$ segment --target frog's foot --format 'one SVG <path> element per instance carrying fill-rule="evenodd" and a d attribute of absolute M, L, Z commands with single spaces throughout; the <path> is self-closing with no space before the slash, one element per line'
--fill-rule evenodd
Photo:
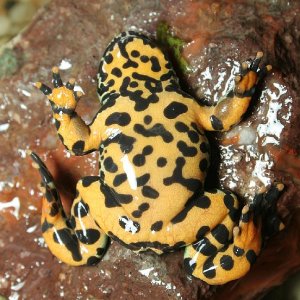
<path fill-rule="evenodd" d="M 255 93 L 255 89 L 258 83 L 266 74 L 266 73 L 272 69 L 271 65 L 267 65 L 260 68 L 260 63 L 263 56 L 263 52 L 257 52 L 256 56 L 254 60 L 250 61 L 250 64 L 246 62 L 241 63 L 241 67 L 240 74 L 235 77 L 235 81 L 236 85 L 234 90 L 234 94 L 240 98 L 247 97 L 251 97 Z"/>
<path fill-rule="evenodd" d="M 254 213 L 254 219 L 262 219 L 262 234 L 263 238 L 268 238 L 275 234 L 286 227 L 284 225 L 278 216 L 277 211 L 277 201 L 280 195 L 284 188 L 284 185 L 281 183 L 275 182 L 277 183 L 272 184 L 270 188 L 266 191 L 260 193 L 255 196 L 253 202 L 251 209 L 253 209 Z"/>
<path fill-rule="evenodd" d="M 33 166 L 38 169 L 42 178 L 42 190 L 44 194 L 42 209 L 42 230 L 45 241 L 52 253 L 58 258 L 64 262 L 71 265 L 93 265 L 99 261 L 105 252 L 107 240 L 107 236 L 98 226 L 91 215 L 89 209 L 89 201 L 92 199 L 90 194 L 96 190 L 100 191 L 99 184 L 97 185 L 96 180 L 92 182 L 94 186 L 85 187 L 80 180 L 77 186 L 77 195 L 72 206 L 70 218 L 67 218 L 60 200 L 59 194 L 56 188 L 52 177 L 47 168 L 38 156 L 33 151 L 30 155 L 33 160 Z"/>
<path fill-rule="evenodd" d="M 214 285 L 219 284 L 223 284 L 241 277 L 247 273 L 259 253 L 261 247 L 260 224 L 256 225 L 253 220 L 253 213 L 249 210 L 249 206 L 247 204 L 242 210 L 239 226 L 234 227 L 233 232 L 233 241 L 228 245 L 220 247 L 221 245 L 217 246 L 212 244 L 210 240 L 206 238 L 205 245 L 202 240 L 187 247 L 185 253 L 185 265 L 188 272 L 195 277 L 199 278 L 208 283 Z M 207 248 L 204 253 L 203 248 Z"/>
<path fill-rule="evenodd" d="M 35 82 L 35 86 L 42 91 L 44 95 L 46 95 L 50 102 L 54 113 L 60 113 L 61 111 L 65 113 L 73 113 L 76 107 L 77 103 L 79 99 L 82 95 L 82 93 L 78 91 L 74 91 L 75 79 L 71 79 L 64 85 L 61 78 L 58 67 L 52 67 L 52 73 L 54 89 L 53 90 L 45 84 L 40 82 Z"/>

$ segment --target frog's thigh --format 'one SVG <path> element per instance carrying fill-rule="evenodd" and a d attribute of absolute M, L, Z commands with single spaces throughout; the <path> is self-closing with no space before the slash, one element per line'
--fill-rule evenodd
<path fill-rule="evenodd" d="M 214 191 L 206 192 L 202 195 L 194 198 L 188 202 L 183 210 L 171 220 L 174 235 L 176 235 L 177 239 L 180 237 L 187 244 L 197 241 L 203 237 L 208 232 L 215 228 L 215 243 L 227 241 L 231 234 L 238 217 L 238 201 L 235 195 L 229 192 L 215 189 Z"/>
<path fill-rule="evenodd" d="M 54 211 L 53 207 L 58 207 L 53 203 L 58 203 L 55 190 L 49 190 L 48 195 L 48 199 L 44 198 L 43 207 L 42 224 L 44 237 L 52 253 L 65 263 L 72 265 L 92 265 L 98 262 L 104 254 L 107 241 L 107 237 L 95 221 L 91 214 L 91 202 L 95 202 L 99 201 L 100 193 L 100 184 L 98 176 L 89 176 L 82 179 L 77 183 L 76 192 L 76 197 L 72 205 L 70 218 L 66 219 L 62 210 L 54 215 Z M 49 213 L 48 205 L 52 206 Z"/>
<path fill-rule="evenodd" d="M 224 284 L 228 282 L 239 278 L 245 275 L 249 270 L 251 266 L 255 261 L 261 247 L 261 224 L 254 224 L 253 215 L 249 210 L 249 206 L 244 206 L 240 219 L 239 226 L 234 227 L 233 232 L 233 241 L 230 243 L 222 247 L 220 245 L 212 243 L 212 238 L 213 232 L 208 234 L 197 242 L 186 247 L 185 254 L 185 267 L 193 276 L 201 279 L 210 284 Z"/>

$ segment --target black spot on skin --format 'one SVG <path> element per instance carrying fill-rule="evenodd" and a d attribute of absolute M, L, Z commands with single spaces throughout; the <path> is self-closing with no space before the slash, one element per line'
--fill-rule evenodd
<path fill-rule="evenodd" d="M 250 219 L 250 212 L 249 210 L 246 214 L 242 214 L 241 217 L 242 218 L 240 218 L 243 223 L 248 223 Z"/>
<path fill-rule="evenodd" d="M 250 264 L 251 265 L 253 265 L 255 262 L 257 258 L 257 256 L 255 252 L 253 251 L 255 250 L 248 250 L 246 254 L 246 257 L 248 261 Z"/>
<path fill-rule="evenodd" d="M 140 231 L 140 225 L 139 223 L 134 221 L 130 219 L 126 216 L 121 216 L 119 220 L 119 224 L 123 229 L 132 233 L 136 233 Z"/>
<path fill-rule="evenodd" d="M 200 162 L 199 166 L 201 171 L 204 172 L 207 170 L 208 166 L 208 160 L 205 158 L 203 158 Z"/>
<path fill-rule="evenodd" d="M 131 52 L 131 56 L 134 57 L 139 57 L 140 56 L 140 52 L 136 50 L 132 50 Z"/>
<path fill-rule="evenodd" d="M 139 204 L 138 210 L 135 210 L 132 214 L 132 216 L 136 218 L 140 218 L 142 216 L 143 212 L 147 211 L 150 207 L 149 203 L 145 203 L 147 202 L 143 203 L 140 206 Z"/>
<path fill-rule="evenodd" d="M 120 69 L 116 67 L 112 69 L 111 74 L 119 78 L 122 77 L 122 73 Z"/>
<path fill-rule="evenodd" d="M 53 196 L 51 192 L 51 190 L 50 192 L 47 188 L 45 195 L 46 198 L 49 203 L 53 202 Z"/>
<path fill-rule="evenodd" d="M 151 64 L 152 64 L 151 69 L 153 72 L 157 72 L 161 71 L 161 67 L 157 58 L 158 57 L 153 56 L 150 58 Z"/>
<path fill-rule="evenodd" d="M 178 117 L 180 115 L 188 111 L 188 107 L 184 104 L 179 102 L 174 101 L 168 105 L 164 110 L 164 116 L 169 119 L 174 119 Z"/>
<path fill-rule="evenodd" d="M 152 137 L 161 136 L 164 142 L 169 143 L 173 141 L 173 135 L 165 128 L 163 124 L 158 123 L 148 129 L 146 129 L 143 125 L 139 124 L 135 124 L 134 127 L 135 132 L 144 136 L 145 137 Z"/>
<path fill-rule="evenodd" d="M 234 223 L 237 223 L 239 221 L 240 213 L 238 209 L 232 209 L 231 211 L 230 209 L 229 215 L 231 219 Z"/>
<path fill-rule="evenodd" d="M 207 153 L 209 150 L 208 144 L 204 142 L 203 141 L 200 145 L 200 149 L 203 153 Z"/>
<path fill-rule="evenodd" d="M 196 235 L 196 240 L 199 240 L 203 238 L 206 234 L 207 233 L 210 231 L 210 227 L 208 226 L 202 226 L 198 231 Z"/>
<path fill-rule="evenodd" d="M 234 209 L 234 201 L 235 203 L 233 196 L 229 194 L 226 194 L 224 197 L 224 203 L 226 207 L 230 210 Z"/>
<path fill-rule="evenodd" d="M 97 255 L 98 257 L 102 257 L 105 253 L 106 252 L 106 248 L 97 248 Z"/>
<path fill-rule="evenodd" d="M 94 256 L 90 256 L 92 257 L 89 257 L 86 264 L 88 265 L 86 266 L 93 266 L 97 264 L 98 264 L 101 259 L 101 258 Z"/>
<path fill-rule="evenodd" d="M 223 255 L 220 260 L 220 264 L 223 269 L 228 271 L 232 269 L 234 265 L 234 262 L 231 256 L 227 255 Z"/>
<path fill-rule="evenodd" d="M 174 183 L 178 183 L 182 185 L 191 191 L 195 191 L 200 188 L 201 188 L 201 181 L 197 179 L 191 178 L 184 178 L 182 174 L 182 170 L 186 162 L 185 158 L 179 156 L 176 160 L 176 166 L 171 177 L 164 178 L 163 183 L 168 186 Z"/>
<path fill-rule="evenodd" d="M 139 210 L 136 210 L 132 212 L 132 216 L 135 218 L 140 218 L 141 217 L 143 212 Z"/>
<path fill-rule="evenodd" d="M 233 253 L 238 257 L 240 257 L 244 255 L 244 250 L 241 248 L 234 245 L 233 249 Z"/>
<path fill-rule="evenodd" d="M 144 118 L 144 122 L 147 126 L 148 125 L 152 122 L 152 117 L 150 115 L 146 115 Z"/>
<path fill-rule="evenodd" d="M 151 103 L 156 103 L 160 100 L 157 94 L 162 92 L 162 85 L 161 81 L 149 76 L 135 72 L 133 72 L 130 77 L 126 76 L 123 80 L 119 90 L 121 95 L 121 96 L 128 97 L 130 100 L 135 102 L 134 111 L 143 111 L 147 109 Z M 132 90 L 129 88 L 132 81 L 137 81 L 141 87 L 141 89 Z M 144 90 L 148 91 L 145 94 Z"/>
<path fill-rule="evenodd" d="M 117 193 L 111 188 L 103 184 L 100 185 L 100 190 L 103 195 L 104 195 L 105 199 L 105 206 L 109 208 L 117 207 L 121 206 L 121 203 Z M 132 196 L 130 197 L 128 196 L 126 200 L 129 204 L 132 200 Z"/>
<path fill-rule="evenodd" d="M 84 203 L 82 200 L 80 201 L 79 202 L 75 204 L 74 209 L 74 216 L 78 218 L 87 216 L 89 212 L 89 207 L 87 203 Z"/>
<path fill-rule="evenodd" d="M 129 153 L 132 151 L 133 147 L 133 145 L 136 141 L 136 139 L 134 137 L 128 136 L 122 133 L 120 133 L 111 138 L 106 139 L 102 144 L 103 144 L 103 147 L 106 147 L 113 143 L 117 143 L 120 147 L 121 151 L 125 154 Z"/>
<path fill-rule="evenodd" d="M 111 53 L 109 53 L 103 57 L 104 61 L 108 64 L 109 64 L 113 61 L 113 57 Z"/>
<path fill-rule="evenodd" d="M 222 130 L 224 129 L 222 121 L 219 119 L 214 115 L 213 114 L 210 118 L 212 126 L 214 130 Z"/>
<path fill-rule="evenodd" d="M 175 127 L 178 132 L 182 132 L 185 133 L 189 131 L 189 128 L 185 123 L 181 122 L 177 121 L 179 122 L 176 122 Z"/>
<path fill-rule="evenodd" d="M 59 120 L 55 119 L 55 126 L 58 131 L 60 127 L 61 126 L 61 122 Z"/>
<path fill-rule="evenodd" d="M 81 243 L 88 245 L 95 244 L 93 243 L 97 242 L 100 237 L 100 233 L 99 230 L 93 229 L 86 229 L 84 230 L 77 230 L 75 231 L 76 235 Z"/>
<path fill-rule="evenodd" d="M 51 217 L 53 217 L 57 215 L 59 211 L 59 208 L 58 203 L 54 202 L 55 203 L 52 203 L 50 211 L 50 213 L 49 213 Z"/>
<path fill-rule="evenodd" d="M 145 163 L 145 156 L 142 154 L 138 154 L 134 156 L 133 159 L 133 163 L 134 165 L 139 167 L 144 165 Z"/>
<path fill-rule="evenodd" d="M 216 254 L 218 250 L 209 240 L 209 239 L 205 237 L 198 242 L 193 244 L 192 247 L 198 252 L 206 256 L 212 256 Z"/>
<path fill-rule="evenodd" d="M 219 224 L 212 230 L 212 234 L 217 241 L 221 244 L 226 244 L 228 242 L 229 238 L 229 232 L 225 225 L 223 224 Z"/>
<path fill-rule="evenodd" d="M 56 243 L 60 244 L 62 242 L 71 253 L 74 261 L 81 261 L 82 259 L 81 252 L 80 254 L 79 248 L 79 244 L 78 240 L 76 236 L 72 234 L 70 229 L 64 228 L 65 229 L 60 229 L 53 232 L 53 239 Z"/>
<path fill-rule="evenodd" d="M 196 265 L 196 263 L 190 258 L 185 258 L 184 261 L 184 266 L 185 270 L 188 274 L 192 275 L 193 271 L 194 272 Z"/>
<path fill-rule="evenodd" d="M 85 176 L 87 177 L 82 178 L 81 182 L 83 187 L 88 187 L 93 183 L 99 181 L 99 177 L 97 176 Z"/>
<path fill-rule="evenodd" d="M 196 148 L 192 146 L 193 147 L 189 147 L 184 141 L 180 141 L 177 143 L 177 147 L 182 154 L 184 155 L 182 156 L 188 157 L 192 157 L 196 156 L 197 152 L 197 149 Z"/>
<path fill-rule="evenodd" d="M 215 277 L 216 275 L 216 267 L 213 263 L 213 261 L 214 257 L 209 257 L 205 262 L 203 265 L 203 267 L 202 272 L 205 277 L 211 279 Z"/>
<path fill-rule="evenodd" d="M 143 211 L 143 212 L 148 210 L 150 207 L 149 203 L 145 203 L 147 202 L 143 203 L 137 208 L 142 211 Z"/>
<path fill-rule="evenodd" d="M 157 232 L 161 230 L 163 226 L 163 222 L 162 221 L 158 221 L 154 223 L 154 225 L 153 223 L 151 227 L 151 231 L 153 231 Z"/>
<path fill-rule="evenodd" d="M 199 137 L 199 133 L 198 132 L 194 130 L 190 130 L 188 126 L 185 123 L 181 122 L 176 122 L 175 127 L 178 132 L 180 132 L 187 133 L 189 138 L 192 143 L 198 143 L 200 139 Z"/>
<path fill-rule="evenodd" d="M 149 57 L 144 55 L 143 54 L 140 58 L 140 59 L 143 63 L 147 63 L 149 61 Z"/>
<path fill-rule="evenodd" d="M 114 173 L 117 172 L 118 168 L 118 167 L 114 162 L 112 158 L 113 157 L 108 157 L 104 160 L 103 164 L 105 168 L 108 172 Z"/>
<path fill-rule="evenodd" d="M 157 249 L 162 251 L 165 252 L 169 252 L 173 250 L 174 250 L 175 245 L 178 248 L 177 243 L 173 246 L 168 245 L 170 244 L 163 244 L 157 241 L 151 242 L 139 242 L 131 243 L 127 244 L 125 243 L 115 235 L 111 232 L 109 231 L 107 234 L 114 240 L 119 242 L 122 245 L 129 249 L 136 251 L 142 250 L 144 251 L 149 248 L 153 249 Z M 182 245 L 184 245 L 184 243 L 179 243 Z"/>
<path fill-rule="evenodd" d="M 130 115 L 128 113 L 124 112 L 115 112 L 108 116 L 105 122 L 105 125 L 108 126 L 116 124 L 122 126 L 126 126 L 130 123 L 131 119 Z"/>
<path fill-rule="evenodd" d="M 177 250 L 178 250 L 186 245 L 187 244 L 183 241 L 180 241 L 176 243 L 175 242 L 174 246 L 171 247 L 170 251 Z M 166 251 L 168 250 L 167 248 Z"/>
<path fill-rule="evenodd" d="M 134 81 L 132 81 L 129 83 L 129 87 L 132 88 L 137 88 L 138 86 L 138 82 Z"/>
<path fill-rule="evenodd" d="M 54 225 L 51 223 L 50 223 L 45 219 L 41 227 L 42 231 L 42 233 L 44 233 L 49 229 L 53 228 Z"/>
<path fill-rule="evenodd" d="M 76 154 L 77 155 L 79 155 L 83 153 L 85 146 L 85 142 L 81 140 L 80 140 L 76 142 L 75 142 L 72 147 L 72 152 Z"/>
<path fill-rule="evenodd" d="M 158 158 L 157 162 L 157 166 L 160 167 L 164 167 L 167 163 L 167 159 L 165 157 L 161 157 L 159 158 Z"/>
<path fill-rule="evenodd" d="M 147 186 L 143 186 L 142 191 L 143 196 L 149 198 L 153 199 L 157 199 L 159 196 L 159 192 L 152 188 L 153 187 Z"/>
<path fill-rule="evenodd" d="M 191 141 L 191 142 L 196 143 L 198 143 L 200 139 L 199 136 L 199 135 L 196 131 L 192 130 L 188 131 L 188 136 Z"/>
<path fill-rule="evenodd" d="M 212 188 L 211 190 L 210 188 L 208 192 L 212 194 L 216 194 L 220 191 L 216 188 Z"/>
<path fill-rule="evenodd" d="M 203 195 L 203 196 L 200 197 L 197 202 L 196 206 L 200 208 L 205 209 L 209 208 L 211 204 L 211 199 L 210 201 L 209 197 Z"/>
<path fill-rule="evenodd" d="M 143 186 L 148 182 L 150 178 L 150 174 L 148 173 L 145 174 L 141 176 L 136 178 L 137 180 L 137 186 Z"/>
<path fill-rule="evenodd" d="M 144 147 L 142 153 L 144 155 L 150 155 L 153 151 L 153 147 L 150 145 L 148 145 Z"/>

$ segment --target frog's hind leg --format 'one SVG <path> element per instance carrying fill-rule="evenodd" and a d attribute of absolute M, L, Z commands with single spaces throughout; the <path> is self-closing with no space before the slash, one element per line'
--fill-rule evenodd
<path fill-rule="evenodd" d="M 272 186 L 267 192 L 259 194 L 255 197 L 253 206 L 245 205 L 242 210 L 239 224 L 233 228 L 233 237 L 231 242 L 229 237 L 228 242 L 216 243 L 214 229 L 197 242 L 186 247 L 185 254 L 185 266 L 188 272 L 195 277 L 199 278 L 208 283 L 213 285 L 226 283 L 244 276 L 249 270 L 259 254 L 262 244 L 263 238 L 276 231 L 281 230 L 283 226 L 276 214 L 275 207 L 280 193 L 283 189 L 283 185 L 279 183 Z M 267 223 L 263 220 L 267 217 L 270 219 Z M 225 223 L 228 217 L 224 218 Z M 263 233 L 267 230 L 267 234 Z"/>
<path fill-rule="evenodd" d="M 62 261 L 70 265 L 78 266 L 79 265 L 94 265 L 100 260 L 105 252 L 107 241 L 107 235 L 102 231 L 94 220 L 89 211 L 90 201 L 97 200 L 98 194 L 100 193 L 99 180 L 98 176 L 85 177 L 77 183 L 77 193 L 71 209 L 71 216 L 68 218 L 65 213 L 57 190 L 54 184 L 53 178 L 42 161 L 35 153 L 31 153 L 31 157 L 34 161 L 33 165 L 39 170 L 42 178 L 42 190 L 45 195 L 43 199 L 42 212 L 42 216 L 41 220 L 43 236 L 47 245 L 53 254 Z"/>
<path fill-rule="evenodd" d="M 227 282 L 241 277 L 247 273 L 259 252 L 261 247 L 260 224 L 255 225 L 253 221 L 253 217 L 249 210 L 249 206 L 247 205 L 243 208 L 239 226 L 234 227 L 233 232 L 233 242 L 229 245 L 221 245 L 217 246 L 211 242 L 211 236 L 207 236 L 195 243 L 186 247 L 185 256 L 185 265 L 188 272 L 190 272 L 193 276 L 201 279 L 210 284 L 223 284 Z"/>

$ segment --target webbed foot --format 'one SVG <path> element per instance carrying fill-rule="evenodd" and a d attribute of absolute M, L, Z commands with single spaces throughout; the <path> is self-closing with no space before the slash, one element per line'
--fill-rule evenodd
<path fill-rule="evenodd" d="M 234 90 L 234 94 L 239 97 L 250 97 L 254 94 L 257 84 L 266 74 L 266 73 L 272 69 L 272 65 L 267 65 L 260 67 L 260 63 L 263 56 L 263 52 L 259 51 L 254 59 L 247 62 L 242 62 L 240 70 L 240 74 L 235 76 L 235 81 L 236 85 Z"/>

